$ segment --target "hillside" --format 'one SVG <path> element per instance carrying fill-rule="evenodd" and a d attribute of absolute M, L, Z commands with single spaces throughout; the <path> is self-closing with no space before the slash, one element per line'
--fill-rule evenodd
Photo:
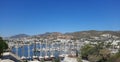
<path fill-rule="evenodd" d="M 12 38 L 20 38 L 27 37 L 31 37 L 34 38 L 32 37 L 36 38 L 34 37 L 41 38 L 48 38 L 52 39 L 61 38 L 87 38 L 96 37 L 100 37 L 102 35 L 108 34 L 112 36 L 115 36 L 120 38 L 120 31 L 98 31 L 94 30 L 91 30 L 87 31 L 82 31 L 67 33 L 63 33 L 65 34 L 58 32 L 49 32 L 42 34 L 31 36 L 24 34 L 20 34 L 13 36 L 9 37 Z"/>

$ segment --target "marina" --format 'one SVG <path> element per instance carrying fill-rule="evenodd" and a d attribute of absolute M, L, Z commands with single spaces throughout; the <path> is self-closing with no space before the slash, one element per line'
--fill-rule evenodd
<path fill-rule="evenodd" d="M 71 41 L 67 42 L 53 41 L 55 42 L 46 40 L 42 41 L 38 40 L 37 41 L 35 40 L 31 42 L 28 42 L 22 41 L 22 43 L 17 43 L 16 41 L 16 44 L 15 44 L 9 47 L 11 47 L 11 52 L 15 54 L 16 55 L 22 59 L 20 60 L 25 60 L 30 61 L 39 60 L 39 61 L 43 59 L 43 60 L 48 61 L 52 60 L 54 58 L 60 58 L 62 61 L 64 57 L 67 56 L 71 56 L 75 57 L 79 54 L 76 53 L 78 52 L 80 47 L 80 43 L 79 42 L 77 43 Z"/>

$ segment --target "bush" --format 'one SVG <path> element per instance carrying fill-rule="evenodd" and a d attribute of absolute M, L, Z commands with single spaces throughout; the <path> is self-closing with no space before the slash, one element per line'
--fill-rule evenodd
<path fill-rule="evenodd" d="M 81 49 L 81 53 L 82 59 L 85 59 L 90 61 L 91 62 L 104 62 L 108 61 L 108 60 L 110 57 L 110 50 L 105 47 L 106 45 L 105 46 L 104 42 L 100 42 L 96 44 L 91 45 L 93 44 L 88 44 L 82 47 Z"/>
<path fill-rule="evenodd" d="M 120 62 L 120 52 L 117 53 L 112 55 L 107 62 Z"/>

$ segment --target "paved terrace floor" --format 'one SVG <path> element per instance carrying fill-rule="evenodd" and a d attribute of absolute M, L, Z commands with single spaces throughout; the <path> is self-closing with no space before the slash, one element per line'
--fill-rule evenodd
<path fill-rule="evenodd" d="M 1 59 L 3 60 L 8 59 L 9 59 L 15 62 L 22 62 L 20 58 L 21 57 L 16 56 L 16 55 L 10 52 L 7 52 L 3 53 L 3 55 Z"/>

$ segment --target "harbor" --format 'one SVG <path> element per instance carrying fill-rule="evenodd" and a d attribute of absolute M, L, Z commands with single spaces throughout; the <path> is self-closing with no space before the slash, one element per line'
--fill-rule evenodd
<path fill-rule="evenodd" d="M 52 61 L 54 59 L 60 59 L 62 62 L 65 56 L 76 57 L 77 57 L 79 50 L 81 46 L 80 43 L 81 45 L 81 43 L 77 41 L 78 42 L 73 42 L 73 40 L 67 42 L 55 41 L 51 41 L 46 39 L 44 40 L 40 40 L 26 41 L 17 41 L 11 44 L 12 43 L 9 43 L 9 47 L 10 47 L 12 53 L 13 53 L 19 57 L 22 59 L 20 60 L 27 61 L 36 61 L 34 60 L 41 61 L 41 60 L 48 61 Z"/>

